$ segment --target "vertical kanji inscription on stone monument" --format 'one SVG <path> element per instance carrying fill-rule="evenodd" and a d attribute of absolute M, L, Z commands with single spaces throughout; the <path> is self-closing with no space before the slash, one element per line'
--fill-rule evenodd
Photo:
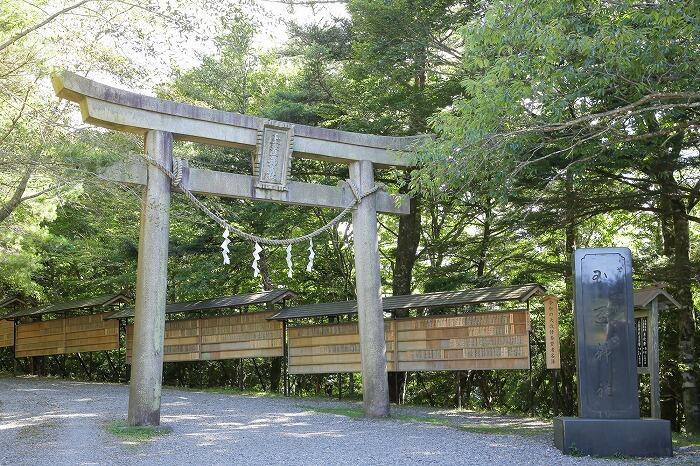
<path fill-rule="evenodd" d="M 602 249 L 580 249 L 575 251 L 575 317 L 577 341 L 576 345 L 579 398 L 579 416 L 589 418 L 639 418 L 639 410 L 636 367 L 635 334 L 632 291 L 632 273 L 631 254 L 628 248 L 606 248 Z"/>

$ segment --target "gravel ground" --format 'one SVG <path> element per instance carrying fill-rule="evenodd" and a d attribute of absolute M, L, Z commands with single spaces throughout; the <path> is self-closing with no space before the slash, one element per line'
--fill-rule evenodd
<path fill-rule="evenodd" d="M 124 385 L 89 383 L 29 378 L 1 378 L 0 383 L 0 464 L 23 464 L 265 464 L 388 464 L 569 465 L 700 464 L 700 458 L 685 450 L 672 459 L 640 460 L 612 460 L 583 457 L 566 457 L 554 448 L 549 434 L 533 436 L 483 434 L 419 422 L 353 419 L 342 415 L 314 412 L 312 408 L 352 407 L 354 404 L 294 398 L 260 397 L 164 389 L 162 404 L 162 423 L 172 428 L 172 433 L 139 443 L 129 442 L 114 436 L 105 429 L 111 421 L 125 418 L 129 388 Z M 518 419 L 471 413 L 435 412 L 429 414 L 463 422 L 496 423 L 511 423 Z M 427 409 L 402 409 L 402 413 L 428 413 Z M 538 422 L 525 419 L 524 423 Z"/>

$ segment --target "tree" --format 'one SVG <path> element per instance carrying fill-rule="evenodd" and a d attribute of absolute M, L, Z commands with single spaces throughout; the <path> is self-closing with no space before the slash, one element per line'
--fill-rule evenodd
<path fill-rule="evenodd" d="M 700 428 L 697 396 L 693 314 L 692 265 L 690 259 L 689 226 L 697 200 L 697 130 L 700 102 L 697 86 L 698 55 L 693 44 L 698 44 L 700 27 L 689 3 L 681 2 L 640 3 L 631 1 L 566 3 L 545 0 L 537 2 L 493 2 L 482 21 L 463 30 L 465 42 L 464 97 L 456 101 L 454 107 L 433 119 L 434 127 L 443 138 L 421 157 L 426 167 L 415 184 L 434 188 L 440 183 L 485 182 L 501 195 L 518 188 L 518 181 L 534 174 L 545 163 L 551 167 L 543 189 L 563 181 L 582 203 L 573 210 L 575 216 L 624 210 L 655 211 L 666 228 L 674 272 L 669 278 L 683 305 L 677 324 L 686 431 L 697 432 Z M 617 197 L 610 198 L 608 186 L 616 186 Z"/>
<path fill-rule="evenodd" d="M 123 149 L 123 141 L 81 128 L 71 116 L 72 107 L 58 101 L 50 87 L 50 71 L 56 68 L 68 68 L 86 73 L 106 73 L 120 83 L 134 85 L 156 77 L 143 71 L 168 58 L 162 50 L 193 31 L 195 18 L 176 4 L 164 4 L 157 2 L 127 2 L 119 0 L 77 0 L 73 2 L 53 1 L 43 2 L 40 7 L 29 2 L 10 0 L 0 4 L 0 221 L 6 228 L 0 236 L 0 245 L 5 253 L 0 263 L 13 267 L 16 260 L 35 264 L 24 271 L 37 270 L 38 257 L 31 257 L 35 248 L 22 242 L 32 236 L 15 232 L 41 230 L 41 223 L 53 218 L 53 209 L 82 188 L 80 183 L 91 183 L 98 165 L 97 152 L 82 144 L 87 141 L 93 146 L 112 145 L 110 149 L 115 153 Z M 0 287 L 39 296 L 40 291 L 30 279 L 22 282 L 0 283 Z M 103 164 L 114 159 L 102 157 Z"/>

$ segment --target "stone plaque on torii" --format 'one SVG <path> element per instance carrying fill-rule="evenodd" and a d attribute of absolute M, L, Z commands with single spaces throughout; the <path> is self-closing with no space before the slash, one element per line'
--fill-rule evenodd
<path fill-rule="evenodd" d="M 180 186 L 190 192 L 217 196 L 344 209 L 356 199 L 357 203 L 352 213 L 356 274 L 356 287 L 362 366 L 364 411 L 367 416 L 387 416 L 389 409 L 377 231 L 377 212 L 402 215 L 409 213 L 409 198 L 401 195 L 398 202 L 384 190 L 359 198 L 357 192 L 366 193 L 375 189 L 374 169 L 389 167 L 408 168 L 411 164 L 403 155 L 413 149 L 418 138 L 368 135 L 275 121 L 163 100 L 111 87 L 68 72 L 62 72 L 51 77 L 57 96 L 79 103 L 84 122 L 101 127 L 144 135 L 146 157 L 171 171 L 173 164 L 173 139 L 250 149 L 254 151 L 252 176 L 182 166 Z M 142 159 L 130 159 L 106 170 L 103 177 L 120 183 L 145 186 L 142 203 L 135 303 L 134 337 L 129 402 L 129 423 L 133 425 L 157 425 L 160 421 L 160 410 L 171 182 L 167 175 L 156 166 Z M 288 180 L 293 156 L 349 164 L 352 186 L 329 186 Z"/>

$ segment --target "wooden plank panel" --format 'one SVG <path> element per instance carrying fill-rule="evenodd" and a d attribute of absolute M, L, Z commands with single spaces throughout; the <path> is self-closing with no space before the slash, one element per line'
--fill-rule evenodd
<path fill-rule="evenodd" d="M 252 350 L 263 349 L 282 348 L 282 339 L 267 340 L 236 342 L 226 342 L 210 344 L 201 344 L 201 352 L 211 352 L 233 350 Z"/>
<path fill-rule="evenodd" d="M 361 372 L 361 364 L 359 346 L 359 335 L 357 323 L 340 323 L 338 324 L 324 324 L 293 327 L 288 328 L 289 373 L 294 374 L 310 374 L 356 372 Z M 393 370 L 393 351 L 395 343 L 394 321 L 385 321 L 385 335 L 387 364 L 388 370 Z"/>
<path fill-rule="evenodd" d="M 293 338 L 312 337 L 335 335 L 344 335 L 348 334 L 353 335 L 358 335 L 358 323 L 339 323 L 341 324 L 323 325 L 312 325 L 296 327 L 288 327 L 288 335 Z"/>
<path fill-rule="evenodd" d="M 112 329 L 92 330 L 81 332 L 73 332 L 65 334 L 65 338 L 66 342 L 72 342 L 95 338 L 112 337 L 117 334 L 117 327 Z"/>
<path fill-rule="evenodd" d="M 529 369 L 529 313 L 525 310 L 476 313 L 457 316 L 437 316 L 386 320 L 385 325 L 385 336 L 387 351 L 387 371 L 408 370 L 415 371 L 489 369 Z M 314 325 L 289 328 L 289 369 L 291 374 L 303 374 L 349 372 L 361 371 L 358 330 L 356 322 L 342 324 Z M 396 365 L 394 348 L 398 348 Z"/>
<path fill-rule="evenodd" d="M 201 352 L 201 360 L 211 360 L 234 359 L 256 357 L 279 357 L 283 356 L 282 348 L 269 348 L 265 349 L 247 350 L 237 351 Z"/>
<path fill-rule="evenodd" d="M 293 338 L 290 334 L 288 337 L 290 341 L 294 340 L 297 347 L 312 347 L 337 344 L 351 344 L 355 343 L 359 344 L 359 334 L 349 335 L 342 334 L 337 336 L 317 337 Z"/>
<path fill-rule="evenodd" d="M 274 313 L 266 311 L 251 313 L 183 320 L 165 321 L 164 361 L 168 362 L 265 357 L 283 357 L 282 322 L 265 320 Z M 127 328 L 127 362 L 130 362 L 132 344 L 133 328 L 130 324 Z"/>
<path fill-rule="evenodd" d="M 119 338 L 118 321 L 112 320 L 103 320 L 109 313 L 102 313 L 85 316 L 71 317 L 40 322 L 22 323 L 17 325 L 16 357 L 48 355 L 110 350 L 119 348 Z"/>
<path fill-rule="evenodd" d="M 166 339 L 165 346 L 172 345 L 198 345 L 200 342 L 200 337 L 197 335 L 192 336 L 182 337 L 183 336 L 171 337 L 170 336 Z"/>
<path fill-rule="evenodd" d="M 261 340 L 268 340 L 281 339 L 281 329 L 278 330 L 240 333 L 235 333 L 212 335 L 201 335 L 200 338 L 202 343 L 217 343 L 229 341 L 246 342 L 251 342 Z"/>
<path fill-rule="evenodd" d="M 16 352 L 14 357 L 23 357 L 44 356 L 51 355 L 64 354 L 64 349 L 59 347 L 49 349 L 31 350 L 22 352 L 21 356 Z"/>
<path fill-rule="evenodd" d="M 189 353 L 195 353 L 199 351 L 199 345 L 195 344 L 185 345 L 176 345 L 164 345 L 164 354 L 176 354 L 180 353 L 184 354 Z"/>
<path fill-rule="evenodd" d="M 421 330 L 409 331 L 399 331 L 399 339 L 403 341 L 418 340 L 424 340 L 453 338 L 485 336 L 527 335 L 527 324 L 522 324 L 502 325 L 494 326 L 462 327 L 446 329 Z"/>
<path fill-rule="evenodd" d="M 427 361 L 413 362 L 401 362 L 400 367 L 401 371 L 431 371 L 448 370 L 452 371 L 457 370 L 498 370 L 503 369 L 505 370 L 516 369 L 520 370 L 529 369 L 529 359 L 518 358 L 516 359 L 493 359 L 471 360 L 435 361 L 425 362 Z"/>
<path fill-rule="evenodd" d="M 560 354 L 559 320 L 558 318 L 558 298 L 554 296 L 548 296 L 543 299 L 544 304 L 545 324 L 545 345 L 546 365 L 548 369 L 561 369 Z"/>
<path fill-rule="evenodd" d="M 443 316 L 421 317 L 405 319 L 397 319 L 396 324 L 399 331 L 407 330 L 430 329 L 436 328 L 479 327 L 484 326 L 488 327 L 501 325 L 518 324 L 524 324 L 527 319 L 525 311 L 514 311 L 504 312 L 481 312 L 458 316 Z"/>
<path fill-rule="evenodd" d="M 289 347 L 289 356 L 307 356 L 318 355 L 333 354 L 354 353 L 359 354 L 360 351 L 359 342 L 355 343 L 345 344 L 312 346 L 298 347 Z"/>
<path fill-rule="evenodd" d="M 477 337 L 470 337 L 454 339 L 428 340 L 417 340 L 403 341 L 399 342 L 399 350 L 403 351 L 425 349 L 443 349 L 466 348 L 497 347 L 520 346 L 527 344 L 527 335 L 515 335 L 513 336 Z"/>
<path fill-rule="evenodd" d="M 183 362 L 196 361 L 200 360 L 200 353 L 198 352 L 169 354 L 164 357 L 164 362 Z"/>
<path fill-rule="evenodd" d="M 14 346 L 14 321 L 2 320 L 0 323 L 0 347 L 10 347 Z"/>

